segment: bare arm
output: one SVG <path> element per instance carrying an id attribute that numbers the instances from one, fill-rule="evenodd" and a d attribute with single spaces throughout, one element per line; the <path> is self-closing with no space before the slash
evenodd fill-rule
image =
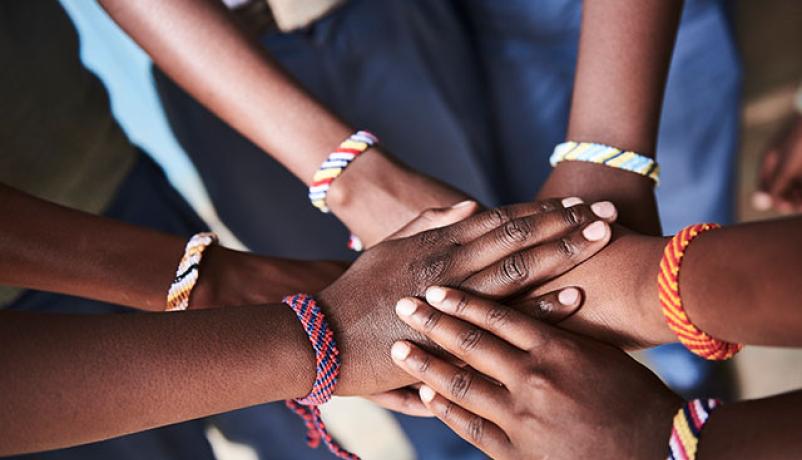
<path id="1" fill-rule="evenodd" d="M 571 140 L 601 143 L 635 151 L 648 156 L 654 156 L 664 88 L 682 6 L 682 0 L 593 0 L 584 2 L 579 52 L 567 138 Z M 589 163 L 565 162 L 557 166 L 539 193 L 539 197 L 577 195 L 591 200 L 608 199 L 616 203 L 621 213 L 621 224 L 653 236 L 661 233 L 651 180 L 635 174 Z"/>
<path id="2" fill-rule="evenodd" d="M 799 288 L 802 284 L 802 218 L 787 219 L 736 225 L 704 233 L 696 238 L 685 253 L 680 274 L 680 290 L 684 307 L 690 319 L 702 330 L 720 339 L 747 344 L 777 346 L 802 346 L 802 310 L 799 306 Z M 658 301 L 657 272 L 667 239 L 625 233 L 595 257 L 553 282 L 541 287 L 537 292 L 546 292 L 561 286 L 580 286 L 585 290 L 586 304 L 573 316 L 563 323 L 565 327 L 629 347 L 641 347 L 676 342 L 676 336 L 668 329 Z M 630 298 L 622 298 L 622 293 L 631 293 Z"/>
<path id="3" fill-rule="evenodd" d="M 221 2 L 213 0 L 142 0 L 134 2 L 122 0 L 100 0 L 103 7 L 151 56 L 156 64 L 194 97 L 238 131 L 276 159 L 304 183 L 309 183 L 315 171 L 330 152 L 355 130 L 307 94 L 271 60 L 257 42 L 240 30 Z M 378 148 L 358 160 L 332 185 L 328 201 L 333 212 L 369 246 L 377 243 L 417 216 L 423 209 L 450 205 L 465 199 L 465 195 L 427 177 L 414 173 L 396 162 Z M 383 219 L 373 219 L 380 211 Z"/>
<path id="4" fill-rule="evenodd" d="M 310 389 L 314 378 L 314 358 L 308 342 L 292 311 L 283 304 L 170 314 L 152 313 L 86 316 L 0 312 L 0 398 L 4 409 L 0 415 L 0 429 L 3 433 L 0 455 L 58 448 L 94 441 L 269 401 L 301 396 Z"/>
<path id="5" fill-rule="evenodd" d="M 183 238 L 62 207 L 34 197 L 0 184 L 0 215 L 7 217 L 0 229 L 0 284 L 69 294 L 147 310 L 160 311 L 165 308 L 166 295 L 186 243 Z M 326 286 L 342 272 L 344 266 L 330 262 L 304 262 L 262 257 L 218 247 L 210 247 L 206 254 L 197 287 L 190 299 L 192 309 L 279 301 L 284 294 L 299 290 L 316 291 Z"/>

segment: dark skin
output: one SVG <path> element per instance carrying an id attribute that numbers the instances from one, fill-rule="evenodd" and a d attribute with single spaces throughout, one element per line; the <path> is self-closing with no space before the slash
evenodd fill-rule
<path id="1" fill-rule="evenodd" d="M 3 411 L 0 420 L 0 429 L 4 434 L 0 455 L 58 448 L 89 442 L 266 402 L 304 396 L 314 381 L 314 357 L 308 341 L 290 309 L 281 304 L 170 313 L 143 313 L 124 315 L 58 315 L 0 311 L 0 369 L 13 378 L 0 379 Z M 391 364 L 384 351 L 397 339 L 422 339 L 397 320 L 392 310 L 395 298 L 422 294 L 427 284 L 472 283 L 483 295 L 501 295 L 518 289 L 524 278 L 510 276 L 512 266 L 529 278 L 552 278 L 598 252 L 610 238 L 610 226 L 583 203 L 566 208 L 559 199 L 487 211 L 473 215 L 477 204 L 470 202 L 454 208 L 430 211 L 392 240 L 367 251 L 334 283 L 317 296 L 334 331 L 343 357 L 337 395 L 370 394 L 410 384 L 414 380 Z M 458 223 L 404 237 L 443 221 Z M 549 305 L 555 298 L 550 294 L 536 304 Z M 46 239 L 41 247 L 65 247 Z M 532 230 L 524 234 L 513 230 L 528 226 Z M 60 276 L 78 280 L 65 269 Z M 97 287 L 98 292 L 113 292 L 109 287 Z M 549 262 L 529 266 L 535 259 Z M 59 423 L 68 416 L 70 424 Z M 105 240 L 115 241 L 107 232 Z"/>
<path id="2" fill-rule="evenodd" d="M 435 391 L 422 390 L 426 408 L 492 456 L 516 458 L 525 451 L 557 458 L 584 455 L 565 448 L 595 448 L 612 458 L 648 458 L 649 449 L 665 448 L 668 430 L 665 426 L 679 400 L 634 362 L 604 343 L 566 332 L 570 330 L 623 346 L 636 348 L 676 342 L 676 337 L 667 326 L 659 307 L 656 288 L 657 268 L 667 239 L 629 234 L 608 246 L 603 252 L 556 281 L 540 287 L 544 291 L 559 290 L 563 283 L 602 273 L 608 290 L 585 290 L 585 302 L 578 311 L 553 329 L 496 303 L 449 289 L 427 290 L 428 305 L 416 299 L 406 299 L 395 308 L 404 321 L 477 371 L 504 384 L 506 391 L 482 384 L 484 378 L 437 360 L 422 349 L 408 343 L 399 346 L 410 355 L 395 361 Z M 722 340 L 748 344 L 797 347 L 802 345 L 802 318 L 798 306 L 797 286 L 802 285 L 802 244 L 797 236 L 802 232 L 802 217 L 733 226 L 699 235 L 685 252 L 680 273 L 680 289 L 686 314 L 702 330 Z M 738 404 L 717 411 L 707 427 L 699 458 L 731 458 L 750 451 L 760 458 L 788 458 L 789 454 L 802 452 L 795 421 L 802 408 L 802 391 Z M 513 333 L 524 322 L 539 333 L 536 350 Z M 533 360 L 536 369 L 551 355 L 564 368 L 582 368 L 585 372 L 560 372 L 557 366 L 533 373 L 526 364 Z M 457 391 L 443 383 L 456 381 L 477 389 L 473 397 L 462 387 Z M 631 444 L 623 434 L 646 428 L 646 432 L 634 438 L 646 444 Z M 526 363 L 516 367 L 488 367 L 505 360 Z M 483 398 L 483 388 L 502 393 L 505 397 Z M 478 433 L 496 433 L 496 439 L 470 439 Z M 644 400 L 655 405 L 644 419 Z M 614 260 L 630 260 L 629 268 L 614 264 Z M 529 408 L 520 416 L 508 406 Z M 447 412 L 447 399 L 460 406 Z M 619 257 L 605 260 L 605 253 L 619 252 Z M 614 432 L 590 430 L 595 426 Z M 569 429 L 559 423 L 567 418 Z M 597 425 L 580 422 L 599 420 Z M 526 385 L 535 381 L 535 391 Z M 528 443 L 537 438 L 537 447 Z M 575 414 L 579 422 L 570 422 Z M 543 434 L 553 432 L 553 439 Z"/>
<path id="3" fill-rule="evenodd" d="M 428 304 L 416 298 L 402 299 L 395 309 L 404 322 L 471 367 L 460 368 L 407 341 L 397 342 L 392 349 L 392 356 L 397 365 L 425 384 L 420 389 L 420 397 L 425 407 L 462 437 L 492 457 L 500 459 L 573 458 L 665 458 L 673 416 L 684 402 L 647 369 L 613 346 L 542 323 L 509 307 L 452 289 L 430 287 L 426 296 Z M 715 411 L 704 428 L 696 459 L 758 458 L 777 459 L 794 458 L 802 452 L 802 441 L 798 435 L 798 415 L 802 409 L 802 390 L 769 398 L 727 405 Z"/>
<path id="4" fill-rule="evenodd" d="M 567 136 L 570 140 L 600 143 L 634 151 L 654 158 L 664 89 L 683 2 L 679 0 L 595 0 L 584 2 L 576 73 Z M 578 196 L 595 201 L 600 196 L 615 203 L 621 215 L 621 224 L 647 235 L 661 235 L 652 181 L 646 177 L 604 166 L 581 162 L 563 162 L 557 166 L 538 194 L 539 199 L 554 196 Z"/>
<path id="5" fill-rule="evenodd" d="M 77 211 L 48 202 L 0 184 L 0 215 L 13 216 L 0 229 L 0 278 L 2 284 L 74 295 L 150 311 L 164 311 L 166 295 L 186 243 L 184 238 Z M 190 309 L 280 302 L 288 292 L 315 292 L 330 284 L 348 267 L 346 263 L 321 261 L 311 262 L 258 256 L 213 245 L 206 252 L 203 260 L 204 268 L 190 300 Z M 47 261 L 46 270 L 42 262 Z"/>
<path id="6" fill-rule="evenodd" d="M 308 95 L 270 59 L 256 41 L 237 26 L 233 17 L 218 1 L 103 0 L 99 1 L 117 23 L 149 53 L 156 64 L 191 95 L 307 183 L 330 150 L 355 130 Z M 575 87 L 568 134 L 569 139 L 602 142 L 654 156 L 662 96 L 682 2 L 678 0 L 598 0 L 585 4 Z M 332 186 L 327 201 L 334 214 L 368 246 L 378 243 L 426 209 L 448 206 L 467 198 L 464 193 L 399 164 L 379 147 L 352 164 Z M 539 194 L 540 198 L 579 195 L 594 201 L 610 199 L 619 207 L 628 227 L 649 234 L 659 234 L 660 228 L 650 179 L 598 165 L 568 163 L 558 166 Z"/>
<path id="7" fill-rule="evenodd" d="M 162 70 L 200 102 L 282 164 L 300 180 L 307 183 L 331 150 L 355 131 L 305 92 L 268 56 L 256 41 L 240 28 L 222 3 L 215 0 L 138 1 L 100 0 L 101 4 L 118 24 L 144 48 Z M 352 165 L 332 185 L 327 201 L 334 214 L 369 247 L 385 239 L 426 209 L 450 206 L 467 198 L 465 194 L 430 178 L 412 171 L 396 162 L 379 146 Z"/>

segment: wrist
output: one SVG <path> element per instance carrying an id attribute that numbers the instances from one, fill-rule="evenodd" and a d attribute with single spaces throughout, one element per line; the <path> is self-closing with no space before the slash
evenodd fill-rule
<path id="1" fill-rule="evenodd" d="M 567 196 L 578 196 L 589 202 L 609 200 L 614 203 L 619 211 L 618 223 L 635 231 L 649 235 L 660 235 L 661 230 L 654 193 L 654 181 L 647 177 L 627 171 L 593 163 L 576 161 L 564 161 L 555 166 L 552 172 L 538 194 L 538 199 Z"/>
<path id="2" fill-rule="evenodd" d="M 243 305 L 249 305 L 280 302 L 283 296 L 289 293 L 279 276 L 281 272 L 272 259 L 259 256 L 214 245 L 207 250 L 200 268 L 200 276 L 190 298 L 190 309 L 204 309 Z"/>
<path id="3" fill-rule="evenodd" d="M 659 293 L 657 281 L 660 261 L 665 247 L 670 238 L 656 237 L 642 237 L 638 244 L 640 245 L 638 263 L 638 284 L 637 305 L 640 310 L 640 327 L 647 346 L 656 346 L 676 342 L 676 336 L 669 328 L 663 315 L 659 300 Z"/>

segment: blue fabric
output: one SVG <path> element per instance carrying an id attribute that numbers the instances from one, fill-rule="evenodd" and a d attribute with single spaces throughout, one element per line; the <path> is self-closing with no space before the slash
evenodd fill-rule
<path id="1" fill-rule="evenodd" d="M 530 200 L 549 173 L 548 157 L 554 145 L 564 140 L 576 56 L 580 11 L 580 1 L 518 0 L 352 0 L 343 8 L 300 32 L 263 36 L 262 45 L 310 93 L 352 125 L 378 133 L 384 146 L 409 166 L 456 186 L 489 205 Z M 669 78 L 657 151 L 664 173 L 658 193 L 664 226 L 668 232 L 701 219 L 728 222 L 731 218 L 731 179 L 737 129 L 740 71 L 720 0 L 687 1 Z M 348 232 L 334 217 L 320 214 L 306 202 L 306 187 L 261 151 L 200 106 L 156 70 L 157 85 L 174 131 L 199 171 L 222 220 L 254 251 L 277 256 L 320 258 L 353 258 L 345 247 Z M 473 458 L 482 456 L 436 421 L 398 417 L 421 459 Z M 249 429 L 241 438 L 265 452 L 274 441 L 292 443 L 280 435 L 286 427 L 266 414 L 253 412 L 254 421 L 266 430 Z M 664 377 L 676 371 L 697 387 L 709 373 L 707 364 L 692 360 L 692 366 L 666 366 Z"/>
<path id="2" fill-rule="evenodd" d="M 187 237 L 205 229 L 205 225 L 178 193 L 169 185 L 160 168 L 143 153 L 120 187 L 113 201 L 105 212 L 105 216 L 131 223 Z M 113 459 L 118 460 L 213 460 L 214 456 L 205 434 L 206 420 L 196 420 L 77 447 L 48 452 L 12 457 L 20 459 L 63 460 Z M 15 310 L 80 314 L 125 313 L 128 309 L 110 304 L 75 297 L 36 291 L 26 291 L 15 303 L 8 307 Z M 71 423 L 67 418 L 62 423 Z"/>

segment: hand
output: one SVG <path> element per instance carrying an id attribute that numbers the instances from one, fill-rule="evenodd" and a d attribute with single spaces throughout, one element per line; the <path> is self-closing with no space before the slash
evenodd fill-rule
<path id="1" fill-rule="evenodd" d="M 471 367 L 462 369 L 407 341 L 395 342 L 391 351 L 394 362 L 414 378 L 424 382 L 419 395 L 426 407 L 459 435 L 492 457 L 500 459 L 552 458 L 556 459 L 597 458 L 665 458 L 674 414 L 683 403 L 655 375 L 617 348 L 538 322 L 511 308 L 452 289 L 435 287 L 427 289 L 426 298 L 430 305 L 415 298 L 405 298 L 398 302 L 396 310 L 402 321 Z"/>
<path id="2" fill-rule="evenodd" d="M 466 194 L 436 180 L 411 170 L 399 164 L 377 149 L 371 149 L 354 162 L 332 185 L 327 198 L 327 202 L 335 215 L 355 234 L 362 240 L 366 247 L 371 247 L 383 240 L 414 219 L 426 209 L 447 207 L 468 199 Z"/>
<path id="3" fill-rule="evenodd" d="M 519 204 L 476 214 L 453 225 L 423 232 L 409 237 L 386 241 L 367 251 L 334 284 L 318 294 L 318 300 L 334 329 L 343 358 L 338 394 L 352 394 L 349 388 L 358 388 L 364 395 L 413 383 L 410 378 L 396 369 L 383 352 L 396 340 L 402 338 L 421 338 L 399 322 L 393 313 L 393 306 L 399 297 L 422 295 L 426 286 L 436 284 L 465 286 L 475 292 L 503 297 L 515 294 L 528 285 L 540 283 L 570 269 L 595 253 L 605 245 L 610 235 L 609 225 L 584 204 L 564 208 L 559 199 L 540 202 Z M 456 221 L 474 213 L 476 203 L 445 210 L 430 210 L 423 214 L 453 213 Z"/>
<path id="4" fill-rule="evenodd" d="M 513 300 L 511 304 L 517 307 L 518 303 L 529 302 L 546 292 L 556 291 L 571 286 L 579 287 L 583 291 L 584 303 L 576 313 L 559 323 L 560 327 L 610 343 L 625 349 L 639 349 L 676 342 L 676 337 L 667 326 L 660 307 L 657 288 L 657 277 L 659 266 L 667 240 L 665 238 L 646 236 L 632 232 L 620 226 L 615 226 L 610 244 L 592 258 L 574 269 L 540 286 L 518 299 Z"/>
<path id="5" fill-rule="evenodd" d="M 758 190 L 753 196 L 753 206 L 760 211 L 766 211 L 772 208 L 783 213 L 802 212 L 802 115 L 796 114 L 785 129 L 776 137 L 764 153 L 759 171 Z"/>
<path id="6" fill-rule="evenodd" d="M 284 296 L 297 292 L 316 292 L 331 284 L 335 280 L 348 268 L 349 263 L 337 261 L 307 261 L 264 257 L 249 253 L 229 249 L 218 246 L 210 246 L 205 253 L 199 279 L 190 299 L 190 309 L 203 309 L 233 306 L 280 303 Z"/>

